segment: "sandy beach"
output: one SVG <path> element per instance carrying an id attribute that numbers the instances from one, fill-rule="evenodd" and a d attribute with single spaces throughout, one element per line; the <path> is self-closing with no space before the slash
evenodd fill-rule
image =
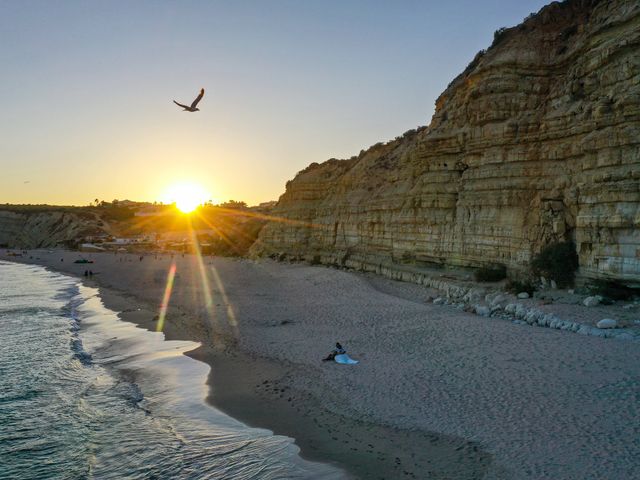
<path id="1" fill-rule="evenodd" d="M 141 262 L 137 255 L 85 254 L 94 264 L 74 264 L 78 252 L 32 251 L 22 258 L 8 257 L 2 252 L 0 259 L 39 264 L 80 277 L 89 268 L 95 273 L 87 282 L 100 287 L 105 305 L 122 313 L 122 318 L 154 330 L 170 264 L 176 263 L 176 276 L 164 328 L 167 338 L 201 341 L 202 347 L 189 354 L 210 364 L 210 403 L 246 423 L 295 438 L 306 458 L 339 464 L 357 478 L 506 479 L 628 479 L 640 477 L 640 351 L 636 342 L 591 337 L 564 331 L 518 325 L 500 319 L 486 319 L 446 306 L 425 303 L 423 291 L 412 285 L 324 267 L 209 257 L 200 265 L 194 256 L 145 256 Z M 348 367 L 320 361 L 337 341 L 361 364 Z"/>

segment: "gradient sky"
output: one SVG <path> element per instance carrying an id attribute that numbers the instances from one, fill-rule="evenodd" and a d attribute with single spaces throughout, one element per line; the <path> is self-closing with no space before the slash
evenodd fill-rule
<path id="1" fill-rule="evenodd" d="M 351 0 L 321 1 L 282 0 L 242 1 L 122 1 L 82 2 L 5 0 L 0 2 L 0 203 L 40 203 L 85 205 L 94 199 L 161 200 L 166 186 L 179 181 L 196 181 L 203 185 L 215 200 L 242 199 L 251 204 L 279 198 L 286 181 L 311 162 L 321 162 L 331 157 L 346 158 L 379 141 L 385 141 L 430 121 L 435 99 L 480 49 L 489 47 L 496 28 L 515 25 L 548 2 L 531 0 L 367 1 Z M 171 100 L 190 104 L 201 86 L 207 91 L 197 113 L 182 112 Z"/>

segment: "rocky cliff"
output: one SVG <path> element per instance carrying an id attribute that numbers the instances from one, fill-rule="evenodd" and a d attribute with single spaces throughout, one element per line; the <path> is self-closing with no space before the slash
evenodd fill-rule
<path id="1" fill-rule="evenodd" d="M 99 220 L 93 214 L 86 214 L 80 215 L 59 209 L 50 211 L 22 212 L 0 210 L 0 246 L 12 248 L 35 248 L 68 247 L 73 246 L 85 236 L 102 232 Z"/>
<path id="2" fill-rule="evenodd" d="M 363 268 L 404 264 L 425 265 L 478 266 L 499 263 L 506 265 L 511 273 L 527 272 L 532 255 L 553 241 L 573 240 L 579 255 L 580 276 L 640 282 L 640 24 L 640 3 L 636 0 L 571 0 L 549 5 L 516 27 L 497 31 L 493 45 L 476 56 L 466 70 L 454 80 L 436 101 L 436 110 L 429 126 L 412 131 L 386 144 L 378 144 L 348 160 L 333 160 L 309 166 L 288 183 L 273 214 L 284 220 L 266 225 L 253 249 L 255 254 L 292 256 Z"/>

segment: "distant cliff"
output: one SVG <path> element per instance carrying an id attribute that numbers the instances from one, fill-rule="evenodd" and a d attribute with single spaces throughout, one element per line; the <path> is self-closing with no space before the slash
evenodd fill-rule
<path id="1" fill-rule="evenodd" d="M 463 73 L 455 78 L 436 102 L 436 111 L 429 126 L 410 132 L 386 144 L 378 144 L 348 160 L 333 160 L 309 166 L 288 183 L 273 214 L 287 220 L 268 223 L 253 248 L 254 254 L 287 256 L 358 267 L 392 264 L 474 266 L 502 263 L 513 273 L 527 271 L 532 256 L 553 241 L 572 240 L 576 245 L 582 276 L 640 282 L 640 2 L 627 0 L 571 0 L 549 5 L 516 27 L 496 31 L 494 43 L 486 52 L 480 52 Z"/>
<path id="2" fill-rule="evenodd" d="M 9 210 L 4 210 L 0 208 L 0 246 L 14 248 L 34 248 L 73 247 L 87 235 L 94 235 L 102 232 L 101 223 L 95 215 L 88 213 L 79 214 L 65 211 L 62 207 L 55 209 L 38 211 L 37 209 L 21 211 Z"/>
<path id="3" fill-rule="evenodd" d="M 106 240 L 111 240 L 115 237 L 133 240 L 136 244 L 127 248 L 141 251 L 185 249 L 184 240 L 194 232 L 208 254 L 224 256 L 245 256 L 269 217 L 271 204 L 254 207 L 245 207 L 242 202 L 230 202 L 217 206 L 201 206 L 194 215 L 186 216 L 172 205 L 156 206 L 142 202 L 122 201 L 118 204 L 105 203 L 99 206 L 87 207 L 44 205 L 0 205 L 0 248 L 50 248 L 57 247 L 73 249 L 86 242 L 92 242 L 103 248 L 116 248 L 111 244 L 101 244 Z"/>

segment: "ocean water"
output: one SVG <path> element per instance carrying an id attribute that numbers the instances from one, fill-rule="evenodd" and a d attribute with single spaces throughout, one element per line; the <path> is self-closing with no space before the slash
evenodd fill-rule
<path id="1" fill-rule="evenodd" d="M 41 267 L 0 262 L 0 479 L 25 479 L 329 479 L 346 478 L 345 473 L 333 466 L 304 461 L 291 438 L 274 435 L 266 430 L 250 428 L 206 404 L 208 366 L 181 354 L 197 345 L 191 342 L 165 341 L 162 334 L 144 330 L 118 319 L 117 314 L 103 307 L 97 290 L 83 286 L 77 279 L 50 272 Z"/>

